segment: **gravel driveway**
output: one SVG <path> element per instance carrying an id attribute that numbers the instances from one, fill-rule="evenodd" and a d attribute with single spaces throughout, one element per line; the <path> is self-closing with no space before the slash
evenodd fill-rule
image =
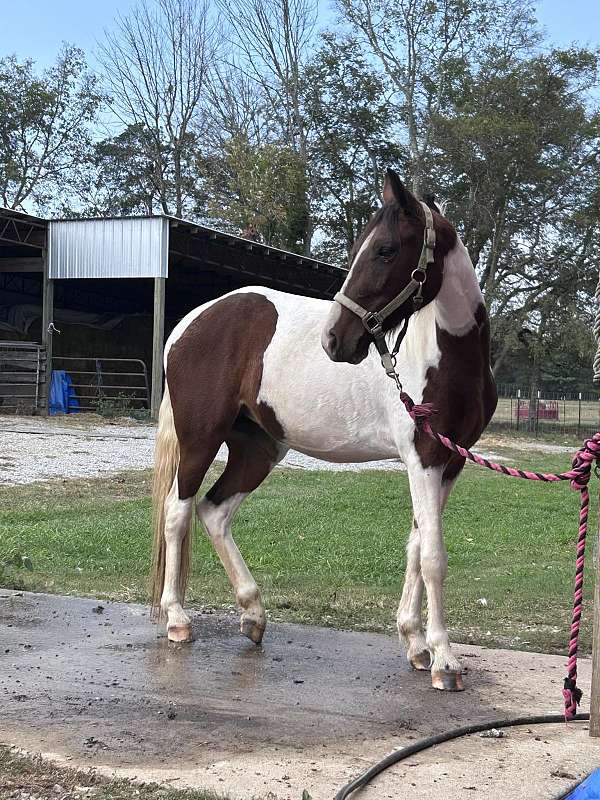
<path id="1" fill-rule="evenodd" d="M 156 425 L 139 424 L 126 420 L 109 422 L 92 415 L 74 415 L 66 417 L 41 418 L 37 417 L 0 416 L 0 484 L 10 485 L 70 477 L 87 477 L 130 469 L 145 469 L 152 466 Z M 363 469 L 404 470 L 404 465 L 397 461 L 376 461 L 357 464 L 334 464 L 318 460 L 291 450 L 282 462 L 284 466 L 312 470 L 355 471 Z M 226 460 L 227 450 L 224 445 L 217 456 L 217 460 Z"/>

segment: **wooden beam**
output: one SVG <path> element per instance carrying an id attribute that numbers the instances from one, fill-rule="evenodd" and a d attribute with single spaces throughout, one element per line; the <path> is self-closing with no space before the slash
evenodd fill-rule
<path id="1" fill-rule="evenodd" d="M 44 267 L 42 257 L 15 257 L 13 258 L 0 258 L 0 272 L 13 272 L 17 273 L 24 272 L 43 272 Z"/>
<path id="2" fill-rule="evenodd" d="M 151 397 L 151 415 L 153 419 L 157 419 L 162 398 L 163 382 L 163 359 L 166 281 L 165 277 L 154 278 L 154 306 L 153 329 L 152 370 Z"/>
<path id="3" fill-rule="evenodd" d="M 596 554 L 597 552 L 597 559 L 595 575 L 594 601 L 592 606 L 593 622 L 592 677 L 591 682 L 590 707 L 590 718 L 589 733 L 590 737 L 600 738 L 600 552 L 597 551 L 600 544 L 600 514 L 598 522 Z"/>
<path id="4" fill-rule="evenodd" d="M 52 322 L 54 313 L 54 280 L 49 278 L 47 250 L 42 251 L 43 274 L 42 297 L 42 312 L 41 333 L 42 343 L 46 349 L 46 373 L 44 387 L 41 398 L 41 409 L 44 414 L 48 414 L 48 402 L 52 372 L 53 344 Z"/>

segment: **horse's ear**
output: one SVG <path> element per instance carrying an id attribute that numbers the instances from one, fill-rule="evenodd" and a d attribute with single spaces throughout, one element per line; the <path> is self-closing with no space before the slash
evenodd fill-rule
<path id="1" fill-rule="evenodd" d="M 393 170 L 389 168 L 386 171 L 383 190 L 383 199 L 385 203 L 399 202 L 403 206 L 407 194 L 407 190 L 397 173 Z"/>
<path id="2" fill-rule="evenodd" d="M 431 209 L 439 212 L 440 209 L 436 201 L 436 199 L 433 193 L 428 193 L 423 196 L 423 200 L 429 207 Z"/>
<path id="3" fill-rule="evenodd" d="M 397 203 L 407 212 L 418 213 L 419 204 L 416 198 L 406 187 L 396 172 L 388 167 L 386 173 L 383 190 L 383 197 L 384 203 Z"/>

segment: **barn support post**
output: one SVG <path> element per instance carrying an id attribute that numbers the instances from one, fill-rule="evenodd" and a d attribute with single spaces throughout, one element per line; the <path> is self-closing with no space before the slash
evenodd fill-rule
<path id="1" fill-rule="evenodd" d="M 42 307 L 41 340 L 46 352 L 46 365 L 44 386 L 41 398 L 41 407 L 44 413 L 48 414 L 48 401 L 52 371 L 53 343 L 52 329 L 51 325 L 54 313 L 54 280 L 49 277 L 49 267 L 47 249 L 42 250 L 43 276 L 42 299 Z"/>
<path id="2" fill-rule="evenodd" d="M 151 401 L 151 418 L 157 419 L 162 397 L 163 379 L 164 322 L 165 314 L 166 278 L 157 276 L 154 280 L 154 306 L 153 329 L 152 368 Z"/>

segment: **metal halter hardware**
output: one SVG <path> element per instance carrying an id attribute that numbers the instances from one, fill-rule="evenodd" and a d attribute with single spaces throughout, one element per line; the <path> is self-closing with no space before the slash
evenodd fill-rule
<path id="1" fill-rule="evenodd" d="M 407 318 L 403 319 L 404 325 L 399 334 L 392 353 L 390 353 L 386 343 L 383 328 L 384 321 L 408 299 L 412 296 L 414 311 L 420 309 L 423 303 L 422 289 L 427 277 L 427 267 L 434 262 L 434 252 L 436 237 L 431 210 L 427 204 L 421 202 L 425 218 L 425 226 L 423 244 L 418 264 L 411 274 L 411 279 L 405 288 L 391 301 L 378 311 L 368 311 L 346 295 L 341 291 L 334 296 L 334 300 L 357 315 L 361 320 L 366 330 L 372 335 L 381 358 L 381 362 L 389 377 L 394 379 L 399 389 L 401 385 L 395 369 L 396 356 L 406 329 Z"/>

